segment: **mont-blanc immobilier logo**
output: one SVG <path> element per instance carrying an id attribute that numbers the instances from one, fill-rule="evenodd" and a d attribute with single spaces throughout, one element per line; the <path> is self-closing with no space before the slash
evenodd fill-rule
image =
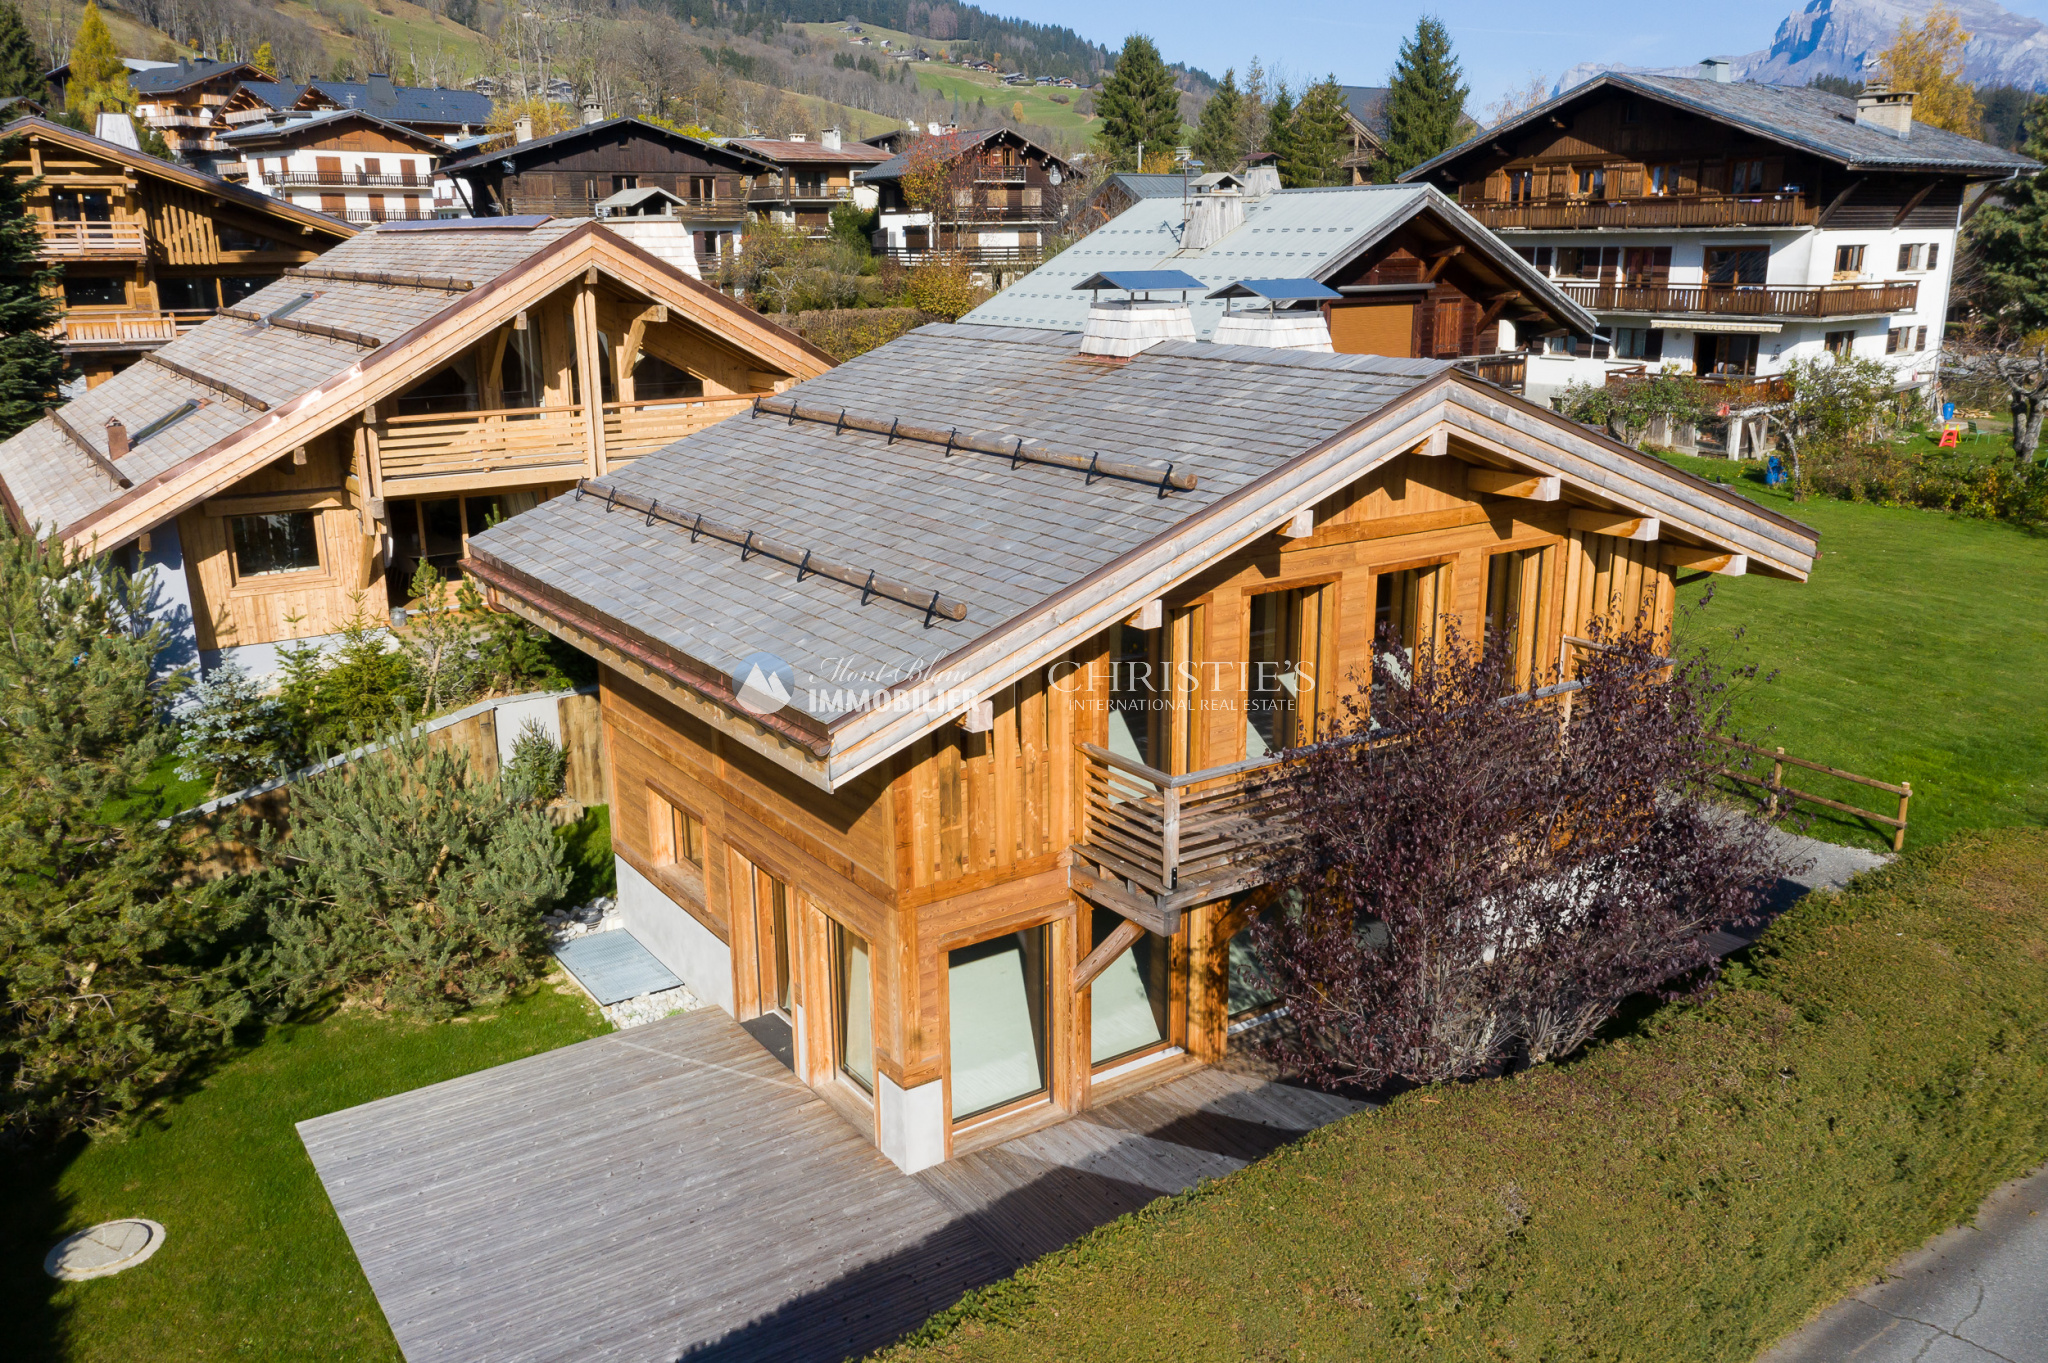
<path id="1" fill-rule="evenodd" d="M 744 658 L 733 668 L 730 677 L 736 704 L 749 714 L 763 717 L 775 714 L 791 702 L 795 688 L 795 674 L 791 665 L 773 653 L 758 651 Z"/>

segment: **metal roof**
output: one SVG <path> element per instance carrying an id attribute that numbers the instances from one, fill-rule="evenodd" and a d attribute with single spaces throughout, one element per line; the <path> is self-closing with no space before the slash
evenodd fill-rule
<path id="1" fill-rule="evenodd" d="M 350 120 L 365 122 L 419 145 L 431 146 L 436 152 L 444 154 L 450 150 L 449 146 L 431 135 L 360 109 L 323 110 L 306 117 L 288 118 L 282 122 L 263 122 L 219 135 L 218 140 L 224 143 L 255 144 L 268 140 L 282 142 L 307 132 L 322 133 L 329 131 L 329 125 Z"/>
<path id="2" fill-rule="evenodd" d="M 1425 185 L 1377 185 L 1371 186 L 1286 190 L 1247 203 L 1244 223 L 1203 250 L 1182 251 L 1179 205 L 1142 200 L 965 315 L 963 322 L 1078 330 L 1085 326 L 1088 296 L 1075 290 L 1075 282 L 1101 272 L 1174 267 L 1196 277 L 1206 292 L 1252 276 L 1325 278 L 1378 240 L 1419 215 L 1427 214 L 1516 282 L 1524 296 L 1589 336 L 1597 325 L 1595 318 L 1439 191 Z M 1220 298 L 1190 301 L 1197 336 L 1210 336 L 1225 307 Z"/>
<path id="3" fill-rule="evenodd" d="M 773 165 L 767 159 L 732 142 L 716 144 L 637 118 L 621 116 L 578 126 L 552 134 L 505 146 L 442 166 L 443 174 L 480 168 L 502 159 L 518 160 L 540 150 L 551 150 L 578 140 L 610 138 L 629 130 L 654 139 L 686 144 L 714 155 L 723 153 L 737 160 L 754 163 L 757 168 L 768 169 Z"/>
<path id="4" fill-rule="evenodd" d="M 1808 86 L 1782 86 L 1670 76 L 1608 72 L 1508 120 L 1402 174 L 1402 181 L 1420 180 L 1568 106 L 1586 102 L 1610 87 L 1655 99 L 1739 127 L 1756 136 L 1840 162 L 1849 169 L 1946 170 L 1963 174 L 2004 176 L 2040 167 L 2027 157 L 1915 121 L 1907 138 L 1856 121 L 1856 99 Z"/>
<path id="5" fill-rule="evenodd" d="M 1260 279 L 1242 280 L 1206 295 L 1213 299 L 1259 298 L 1275 301 L 1290 301 L 1312 299 L 1337 299 L 1343 297 L 1338 292 L 1315 280 L 1304 278 Z"/>
<path id="6" fill-rule="evenodd" d="M 1200 290 L 1206 287 L 1203 282 L 1179 270 L 1169 269 L 1150 270 L 1123 270 L 1099 272 L 1073 285 L 1076 290 L 1099 290 L 1104 288 L 1131 291 L 1172 290 Z"/>

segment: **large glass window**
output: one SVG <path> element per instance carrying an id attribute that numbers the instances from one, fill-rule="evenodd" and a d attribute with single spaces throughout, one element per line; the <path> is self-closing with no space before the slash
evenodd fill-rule
<path id="1" fill-rule="evenodd" d="M 230 523 L 237 578 L 317 569 L 320 565 L 316 513 L 304 511 L 233 517 Z"/>
<path id="2" fill-rule="evenodd" d="M 653 355 L 642 353 L 634 365 L 632 372 L 635 400 L 642 401 L 701 397 L 704 391 L 702 380 Z"/>
<path id="3" fill-rule="evenodd" d="M 948 960 L 948 994 L 953 1119 L 960 1121 L 1047 1091 L 1049 1086 L 1047 958 L 1047 931 L 1042 927 L 1008 934 L 950 952 Z"/>
<path id="4" fill-rule="evenodd" d="M 62 281 L 66 306 L 70 308 L 104 306 L 121 306 L 127 302 L 127 288 L 124 279 L 86 276 L 82 277 L 67 277 Z"/>
<path id="5" fill-rule="evenodd" d="M 1261 964 L 1252 945 L 1252 926 L 1248 924 L 1229 939 L 1228 948 L 1227 1009 L 1232 1019 L 1255 1015 L 1271 1008 L 1279 1001 L 1278 987 Z"/>
<path id="6" fill-rule="evenodd" d="M 1251 598 L 1248 625 L 1246 685 L 1246 758 L 1255 758 L 1311 741 L 1314 736 L 1316 670 L 1321 657 L 1322 623 L 1322 592 L 1313 588 L 1259 594 Z"/>
<path id="7" fill-rule="evenodd" d="M 874 1092 L 872 988 L 868 945 L 863 938 L 835 923 L 837 990 L 837 1034 L 839 1070 L 866 1092 Z"/>
<path id="8" fill-rule="evenodd" d="M 1375 573 L 1375 610 L 1374 629 L 1375 649 L 1392 641 L 1406 661 L 1412 662 L 1417 645 L 1433 646 L 1436 638 L 1440 598 L 1447 573 L 1446 565 Z"/>
<path id="9" fill-rule="evenodd" d="M 245 299 L 274 281 L 270 277 L 252 276 L 225 276 L 219 282 L 222 306 L 235 307 Z"/>
<path id="10" fill-rule="evenodd" d="M 1091 986 L 1091 1062 L 1100 1065 L 1166 1043 L 1171 1035 L 1170 940 L 1147 931 L 1095 979 Z M 1092 914 L 1093 941 L 1100 944 L 1126 921 L 1114 911 L 1096 908 Z"/>
<path id="11" fill-rule="evenodd" d="M 1153 757 L 1160 750 L 1155 738 L 1162 717 L 1164 694 L 1157 684 L 1160 666 L 1157 651 L 1159 631 L 1142 630 L 1120 624 L 1112 635 L 1108 734 L 1110 751 L 1149 766 L 1158 766 Z"/>
<path id="12" fill-rule="evenodd" d="M 1519 692 L 1544 683 L 1538 669 L 1537 651 L 1545 610 L 1548 552 L 1544 547 L 1496 553 L 1489 558 L 1485 608 L 1486 642 L 1505 651 L 1511 688 Z"/>

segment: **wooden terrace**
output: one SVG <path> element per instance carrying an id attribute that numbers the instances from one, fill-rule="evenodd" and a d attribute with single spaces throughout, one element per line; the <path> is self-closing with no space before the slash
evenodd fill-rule
<path id="1" fill-rule="evenodd" d="M 839 1359 L 881 1347 L 964 1294 L 1155 1198 L 1228 1173 L 1362 1105 L 1220 1069 L 1197 1069 L 1074 1118 L 908 1177 L 726 1014 L 707 1008 L 304 1122 L 299 1131 L 408 1363 L 486 1359 Z"/>
<path id="2" fill-rule="evenodd" d="M 1575 301 L 1596 312 L 1816 319 L 1884 315 L 1913 309 L 1917 304 L 1918 281 L 1831 284 L 1802 286 L 1628 284 L 1563 281 L 1559 286 Z"/>
<path id="3" fill-rule="evenodd" d="M 1739 196 L 1723 195 L 1651 196 L 1622 200 L 1574 198 L 1512 202 L 1475 202 L 1462 205 L 1491 230 L 1654 229 L 1744 227 L 1810 227 L 1817 224 L 1820 210 L 1798 193 Z"/>
<path id="4" fill-rule="evenodd" d="M 150 252 L 146 223 L 139 218 L 131 220 L 61 221 L 37 220 L 36 227 L 43 239 L 41 254 L 46 258 L 59 259 L 102 258 L 142 258 Z"/>

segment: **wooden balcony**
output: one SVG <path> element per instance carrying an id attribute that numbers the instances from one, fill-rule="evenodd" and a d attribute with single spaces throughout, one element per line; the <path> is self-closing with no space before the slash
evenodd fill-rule
<path id="1" fill-rule="evenodd" d="M 812 181 L 791 180 L 786 183 L 775 177 L 760 177 L 755 180 L 748 194 L 748 203 L 757 204 L 795 201 L 846 202 L 853 200 L 853 187 Z"/>
<path id="2" fill-rule="evenodd" d="M 1182 911 L 1251 888 L 1265 879 L 1264 854 L 1294 835 L 1285 807 L 1263 785 L 1284 759 L 1275 755 L 1174 776 L 1091 744 L 1078 744 L 1084 803 L 1081 841 L 1074 846 L 1070 882 L 1078 892 L 1162 934 L 1172 934 Z"/>
<path id="3" fill-rule="evenodd" d="M 214 309 L 183 311 L 161 310 L 126 312 L 95 315 L 74 312 L 67 315 L 52 334 L 52 338 L 68 348 L 113 349 L 148 348 L 173 340 L 215 315 Z"/>
<path id="4" fill-rule="evenodd" d="M 1494 230 L 1650 229 L 1752 227 L 1808 227 L 1818 224 L 1819 209 L 1808 205 L 1800 193 L 1745 196 L 1712 195 L 1649 197 L 1625 200 L 1573 199 L 1463 205 L 1485 226 Z"/>
<path id="5" fill-rule="evenodd" d="M 379 479 L 384 496 L 414 496 L 494 486 L 568 482 L 591 473 L 588 424 L 584 408 L 567 406 L 390 417 L 376 426 Z"/>
<path id="6" fill-rule="evenodd" d="M 370 174 L 358 171 L 326 171 L 322 172 L 289 172 L 272 178 L 272 183 L 288 186 L 407 189 L 417 191 L 431 191 L 433 187 L 431 180 L 422 180 L 415 176 L 384 174 Z"/>
<path id="7" fill-rule="evenodd" d="M 1500 353 L 1468 356 L 1455 362 L 1458 368 L 1513 393 L 1521 393 L 1526 385 L 1527 355 L 1520 352 L 1502 352 Z"/>
<path id="8" fill-rule="evenodd" d="M 1917 281 L 1804 286 L 1628 284 L 1560 281 L 1560 287 L 1575 301 L 1595 312 L 1813 319 L 1881 315 L 1913 309 L 1917 303 Z"/>
<path id="9" fill-rule="evenodd" d="M 46 258 L 138 258 L 147 256 L 149 246 L 145 224 L 141 221 L 51 221 L 37 220 L 37 228 L 44 240 L 41 254 Z"/>
<path id="10" fill-rule="evenodd" d="M 703 398 L 699 397 L 604 403 L 606 462 L 614 469 L 663 448 L 677 440 L 752 408 L 753 397 Z"/>

